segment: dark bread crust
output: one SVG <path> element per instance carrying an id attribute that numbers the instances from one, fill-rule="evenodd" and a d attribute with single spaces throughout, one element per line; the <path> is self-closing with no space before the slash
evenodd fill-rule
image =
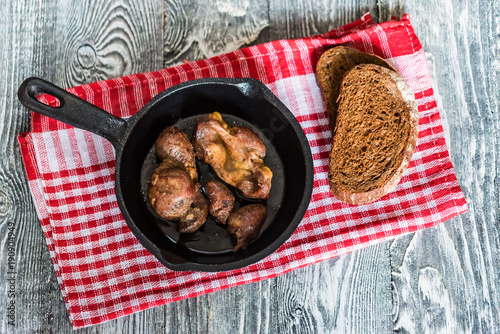
<path id="1" fill-rule="evenodd" d="M 361 71 L 368 71 L 373 78 L 378 81 L 384 82 L 390 94 L 387 94 L 387 98 L 402 99 L 404 102 L 409 113 L 409 123 L 407 140 L 403 150 L 401 152 L 401 156 L 393 157 L 399 161 L 399 165 L 393 166 L 392 175 L 387 175 L 382 184 L 374 188 L 367 191 L 361 191 L 341 185 L 335 183 L 337 171 L 335 168 L 336 162 L 332 159 L 338 159 L 338 152 L 334 152 L 334 147 L 338 128 L 342 113 L 347 112 L 343 103 L 354 103 L 347 97 L 343 95 L 345 88 L 343 87 L 349 83 L 342 83 L 338 100 L 340 101 L 339 116 L 336 122 L 333 140 L 334 144 L 330 153 L 330 168 L 329 172 L 330 190 L 341 201 L 354 205 L 370 203 L 382 197 L 394 189 L 399 182 L 411 159 L 418 137 L 418 111 L 413 92 L 401 76 L 394 71 L 375 65 L 369 65 L 365 64 L 356 66 L 343 77 L 353 77 Z M 375 98 L 372 96 L 361 96 L 361 99 L 370 99 Z M 364 104 L 364 101 L 355 100 L 354 102 Z"/>
<path id="2" fill-rule="evenodd" d="M 336 118 L 338 106 L 337 101 L 339 95 L 340 85 L 345 74 L 347 72 L 357 65 L 362 64 L 375 64 L 396 71 L 391 65 L 383 59 L 377 56 L 364 53 L 352 48 L 343 46 L 336 46 L 324 52 L 318 61 L 316 68 L 316 77 L 319 83 L 324 96 L 332 127 L 336 124 Z"/>

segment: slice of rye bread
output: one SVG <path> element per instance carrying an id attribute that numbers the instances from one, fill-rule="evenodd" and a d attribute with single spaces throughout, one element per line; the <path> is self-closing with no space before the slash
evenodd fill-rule
<path id="1" fill-rule="evenodd" d="M 412 90 L 400 75 L 393 71 L 377 65 L 369 64 L 356 65 L 345 75 L 341 84 L 338 101 L 338 116 L 334 132 L 332 147 L 330 154 L 329 179 L 331 192 L 341 201 L 352 204 L 364 204 L 373 202 L 391 191 L 399 182 L 411 159 L 418 138 L 418 114 L 417 105 Z"/>
<path id="2" fill-rule="evenodd" d="M 316 77 L 322 89 L 333 130 L 336 121 L 337 109 L 337 101 L 339 93 L 341 81 L 346 72 L 347 72 L 355 66 L 361 64 L 375 64 L 396 71 L 391 65 L 383 59 L 377 56 L 364 53 L 352 48 L 343 46 L 336 46 L 324 52 L 318 61 L 316 68 Z"/>

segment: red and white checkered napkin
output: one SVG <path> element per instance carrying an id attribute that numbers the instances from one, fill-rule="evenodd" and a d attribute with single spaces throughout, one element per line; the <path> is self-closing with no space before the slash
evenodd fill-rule
<path id="1" fill-rule="evenodd" d="M 375 24 L 367 13 L 359 20 L 323 35 L 294 40 L 281 40 L 243 49 L 216 57 L 155 72 L 134 75 L 73 88 L 68 91 L 118 116 L 125 117 L 133 115 L 154 96 L 170 86 L 189 80 L 206 77 L 251 77 L 261 80 L 291 110 L 305 131 L 311 147 L 314 160 L 314 189 L 308 211 L 294 234 L 279 250 L 256 264 L 238 270 L 217 273 L 173 272 L 163 266 L 134 237 L 120 214 L 114 191 L 114 152 L 110 143 L 97 136 L 34 113 L 31 132 L 18 135 L 30 187 L 54 265 L 57 277 L 73 326 L 77 328 L 99 323 L 154 306 L 276 276 L 298 268 L 370 245 L 384 239 L 433 226 L 467 210 L 467 205 L 456 179 L 445 143 L 442 125 L 431 85 L 431 79 L 425 55 L 406 15 L 401 20 Z M 329 192 L 327 176 L 331 131 L 324 101 L 315 79 L 314 66 L 323 50 L 338 44 L 344 44 L 387 59 L 395 66 L 414 91 L 420 115 L 418 143 L 411 162 L 400 183 L 394 191 L 372 204 L 353 206 L 339 202 Z"/>

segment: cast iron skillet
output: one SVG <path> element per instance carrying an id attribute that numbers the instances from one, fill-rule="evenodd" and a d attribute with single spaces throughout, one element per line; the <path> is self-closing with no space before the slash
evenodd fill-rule
<path id="1" fill-rule="evenodd" d="M 193 80 L 171 87 L 156 96 L 133 116 L 127 119 L 118 118 L 48 82 L 38 78 L 28 78 L 19 88 L 18 95 L 20 102 L 29 109 L 73 126 L 90 131 L 109 140 L 116 150 L 115 189 L 118 203 L 125 220 L 136 237 L 160 262 L 172 270 L 211 271 L 221 271 L 237 269 L 259 261 L 279 248 L 295 230 L 305 213 L 311 197 L 313 182 L 313 166 L 311 152 L 304 132 L 291 112 L 260 81 L 248 78 L 240 79 L 227 79 L 217 78 Z M 176 124 L 188 132 L 200 116 L 218 110 L 228 122 L 237 125 L 246 124 L 259 133 L 266 145 L 268 153 L 266 164 L 270 165 L 274 175 L 269 201 L 272 208 L 268 208 L 268 216 L 272 221 L 266 222 L 260 236 L 243 251 L 232 253 L 229 237 L 222 227 L 208 221 L 194 237 L 175 236 L 175 223 L 163 221 L 151 210 L 144 194 L 144 188 L 154 165 L 154 161 L 149 165 L 143 161 L 151 160 L 152 148 L 157 137 L 164 128 Z M 51 107 L 38 101 L 37 96 L 43 94 L 52 95 L 60 101 L 60 107 Z M 201 176 L 214 177 L 206 166 Z"/>

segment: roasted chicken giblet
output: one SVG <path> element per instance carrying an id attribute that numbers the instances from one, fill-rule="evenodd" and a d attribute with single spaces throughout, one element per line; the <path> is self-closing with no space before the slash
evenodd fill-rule
<path id="1" fill-rule="evenodd" d="M 209 180 L 205 186 L 205 191 L 209 199 L 209 203 L 208 210 L 211 216 L 213 216 L 219 223 L 226 224 L 227 219 L 232 211 L 233 211 L 235 199 L 232 193 L 225 185 L 218 181 L 214 180 Z"/>
<path id="2" fill-rule="evenodd" d="M 201 192 L 198 192 L 194 200 L 184 216 L 180 220 L 178 226 L 178 231 L 181 233 L 192 233 L 196 231 L 206 222 L 208 213 L 208 207 L 207 202 L 205 198 Z"/>
<path id="3" fill-rule="evenodd" d="M 186 134 L 178 128 L 171 126 L 163 130 L 155 142 L 155 152 L 159 159 L 162 161 L 168 158 L 174 161 L 177 161 L 181 163 L 189 174 L 195 183 L 198 181 L 198 177 L 195 159 L 195 154 L 192 146 Z"/>
<path id="4" fill-rule="evenodd" d="M 173 161 L 169 159 L 165 159 L 154 171 L 152 176 L 149 182 L 148 197 L 152 207 L 157 214 L 163 218 L 169 220 L 178 220 L 185 215 L 195 198 L 197 191 L 197 187 L 190 176 L 185 170 L 180 163 Z"/>
<path id="5" fill-rule="evenodd" d="M 263 159 L 266 153 L 266 149 L 262 141 L 256 133 L 246 127 L 232 127 L 225 123 L 220 113 L 215 112 L 200 119 L 197 124 L 192 138 L 193 146 L 196 152 L 198 159 L 211 165 L 219 177 L 225 182 L 239 189 L 245 197 L 256 199 L 264 199 L 268 198 L 271 186 L 272 173 L 270 169 L 264 165 Z"/>
<path id="6" fill-rule="evenodd" d="M 158 215 L 165 219 L 179 221 L 177 229 L 181 233 L 191 233 L 195 231 L 205 223 L 208 212 L 207 202 L 202 193 L 198 191 L 200 187 L 198 183 L 198 176 L 196 168 L 195 155 L 191 144 L 186 134 L 176 127 L 167 127 L 160 135 L 155 143 L 155 153 L 161 161 L 160 166 L 156 168 L 149 182 L 148 196 L 152 207 Z"/>
<path id="7" fill-rule="evenodd" d="M 228 225 L 227 232 L 233 236 L 235 240 L 235 245 L 232 251 L 236 252 L 241 249 L 245 249 L 249 243 L 259 236 L 260 230 L 265 219 L 266 215 L 266 207 L 261 204 L 250 204 L 239 209 L 230 215 L 228 219 Z"/>

